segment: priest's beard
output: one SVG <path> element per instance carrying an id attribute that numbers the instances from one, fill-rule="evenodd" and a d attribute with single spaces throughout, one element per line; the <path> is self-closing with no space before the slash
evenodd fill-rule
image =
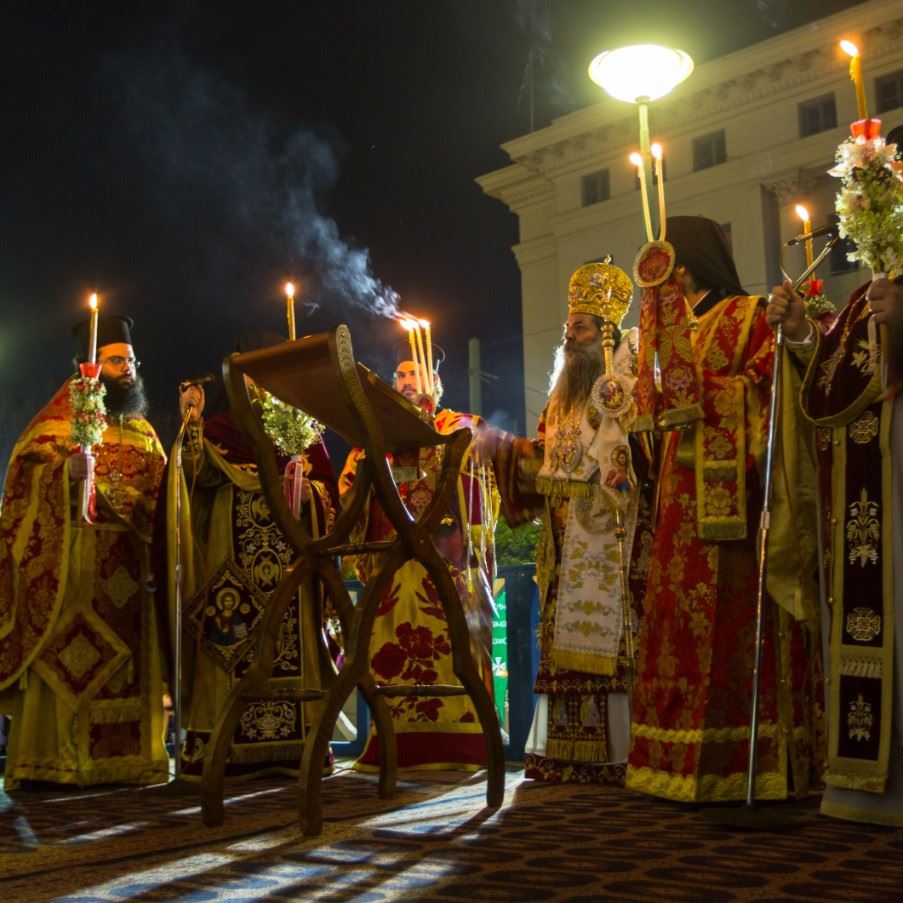
<path id="1" fill-rule="evenodd" d="M 588 399 L 594 383 L 603 374 L 604 362 L 601 344 L 595 343 L 585 346 L 578 345 L 567 339 L 556 350 L 553 368 L 550 378 L 550 399 L 555 402 L 565 411 L 574 410 L 584 405 Z"/>
<path id="2" fill-rule="evenodd" d="M 106 388 L 105 404 L 108 413 L 115 416 L 142 415 L 146 413 L 148 408 L 148 402 L 143 381 L 139 373 L 133 375 L 116 377 L 111 379 L 101 376 L 101 380 Z"/>

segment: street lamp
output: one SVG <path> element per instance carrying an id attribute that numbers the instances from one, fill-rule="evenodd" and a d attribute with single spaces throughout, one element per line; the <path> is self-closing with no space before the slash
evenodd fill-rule
<path id="1" fill-rule="evenodd" d="M 648 103 L 665 96 L 692 73 L 694 66 L 693 60 L 685 51 L 647 44 L 628 46 L 601 53 L 591 61 L 588 71 L 589 77 L 615 99 L 637 104 L 639 115 L 640 147 L 644 174 L 648 184 L 652 185 L 652 162 L 648 118 Z M 651 233 L 650 240 L 656 236 Z"/>

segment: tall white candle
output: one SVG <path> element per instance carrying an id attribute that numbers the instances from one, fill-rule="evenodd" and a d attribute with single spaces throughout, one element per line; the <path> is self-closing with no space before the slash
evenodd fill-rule
<path id="1" fill-rule="evenodd" d="M 89 324 L 88 360 L 92 364 L 96 364 L 97 352 L 97 337 L 99 308 L 98 301 L 98 297 L 96 293 L 92 293 L 89 298 L 90 315 Z"/>

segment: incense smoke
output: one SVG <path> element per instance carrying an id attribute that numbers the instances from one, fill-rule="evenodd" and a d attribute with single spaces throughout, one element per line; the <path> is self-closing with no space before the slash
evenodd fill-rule
<path id="1" fill-rule="evenodd" d="M 147 53 L 112 56 L 100 69 L 99 83 L 110 95 L 122 166 L 151 188 L 149 194 L 162 228 L 183 236 L 178 270 L 194 282 L 192 294 L 222 301 L 224 292 L 265 292 L 268 288 L 254 283 L 253 270 L 293 267 L 302 281 L 303 311 L 309 313 L 319 301 L 333 309 L 352 307 L 379 316 L 394 316 L 398 309 L 398 295 L 371 273 L 369 252 L 341 238 L 337 224 L 322 211 L 339 175 L 340 140 L 267 113 L 225 75 L 190 62 L 172 39 Z"/>

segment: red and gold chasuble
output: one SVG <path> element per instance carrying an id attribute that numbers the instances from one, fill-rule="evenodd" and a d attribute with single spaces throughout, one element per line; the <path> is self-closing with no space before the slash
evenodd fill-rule
<path id="1" fill-rule="evenodd" d="M 732 295 L 696 320 L 682 296 L 682 308 L 670 312 L 667 332 L 659 335 L 659 346 L 677 350 L 671 357 L 679 371 L 676 383 L 662 362 L 661 380 L 684 411 L 696 408 L 703 415 L 697 422 L 677 418 L 686 430 L 664 433 L 659 490 L 659 505 L 639 639 L 627 787 L 681 801 L 744 799 L 746 790 L 757 585 L 756 534 L 760 508 L 759 473 L 766 435 L 773 345 L 759 298 Z M 813 748 L 809 702 L 818 695 L 810 657 L 818 639 L 768 596 L 760 689 L 757 798 L 785 798 L 791 791 L 804 792 L 812 780 Z M 685 405 L 676 391 L 691 372 L 699 375 L 699 389 Z M 678 334 L 689 338 L 694 367 L 688 370 L 686 344 L 665 342 Z M 668 421 L 659 398 L 656 416 Z M 674 320 L 685 322 L 688 332 L 676 329 Z"/>
<path id="2" fill-rule="evenodd" d="M 162 743 L 163 726 L 160 639 L 149 586 L 151 523 L 165 458 L 155 433 L 144 417 L 112 418 L 95 453 L 97 509 L 94 525 L 77 524 L 66 460 L 76 448 L 71 438 L 71 411 L 67 383 L 29 425 L 13 451 L 5 488 L 0 532 L 0 688 L 14 717 L 6 775 L 8 788 L 25 779 L 84 784 L 115 782 L 151 783 L 167 779 L 168 766 Z"/>
<path id="3" fill-rule="evenodd" d="M 398 570 L 379 607 L 371 641 L 371 671 L 377 684 L 460 684 L 453 671 L 447 623 L 436 588 L 419 562 L 410 559 Z M 468 695 L 439 697 L 403 697 L 387 700 L 393 717 L 400 769 L 477 769 L 485 765 L 485 747 L 480 724 Z M 469 578 L 463 566 L 448 565 L 465 609 L 472 638 L 490 625 L 492 603 L 489 576 L 494 573 L 493 525 L 497 515 L 498 499 L 491 476 L 472 466 L 469 452 L 461 466 L 457 503 L 450 515 L 454 524 L 436 538 L 438 548 L 451 563 L 466 552 L 468 533 L 475 558 Z M 389 458 L 400 496 L 412 515 L 417 518 L 432 499 L 442 462 L 443 448 L 433 447 Z M 352 541 L 375 541 L 391 539 L 395 532 L 376 498 L 369 500 Z M 443 435 L 463 428 L 476 428 L 481 421 L 472 415 L 443 410 L 435 417 L 434 428 Z M 351 490 L 363 450 L 353 449 L 338 481 L 341 498 Z M 361 771 L 378 770 L 378 743 L 372 730 L 365 750 L 354 766 Z M 362 583 L 366 583 L 372 563 L 370 556 L 360 556 L 354 563 Z M 484 678 L 491 684 L 488 662 L 484 661 Z M 474 649 L 477 661 L 484 657 L 481 649 Z"/>
<path id="4" fill-rule="evenodd" d="M 894 638 L 893 556 L 891 542 L 892 497 L 890 434 L 892 403 L 885 398 L 874 344 L 869 335 L 869 312 L 864 287 L 855 293 L 828 333 L 819 337 L 802 393 L 804 411 L 816 426 L 822 537 L 826 553 L 823 566 L 831 617 L 827 784 L 841 788 L 879 793 L 885 789 L 891 740 Z"/>

